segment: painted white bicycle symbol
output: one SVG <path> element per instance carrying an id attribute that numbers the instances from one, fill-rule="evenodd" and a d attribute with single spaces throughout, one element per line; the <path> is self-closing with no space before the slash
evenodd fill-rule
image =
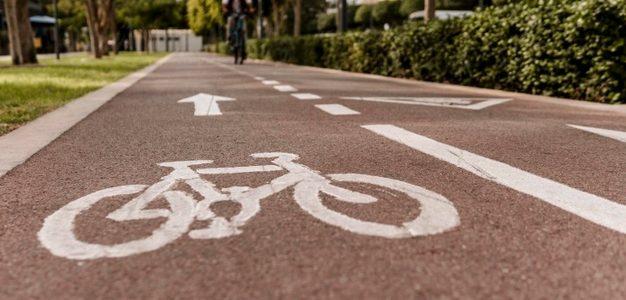
<path id="1" fill-rule="evenodd" d="M 460 223 L 458 214 L 453 204 L 443 196 L 414 185 L 400 181 L 381 177 L 358 174 L 331 174 L 325 177 L 303 165 L 296 163 L 298 155 L 286 153 L 258 153 L 251 156 L 255 158 L 274 158 L 271 165 L 222 168 L 204 168 L 193 170 L 191 166 L 209 164 L 213 161 L 187 161 L 163 163 L 158 166 L 173 168 L 172 172 L 153 185 L 128 185 L 109 188 L 98 191 L 71 202 L 46 218 L 43 226 L 38 235 L 43 245 L 55 255 L 72 259 L 93 259 L 107 257 L 123 257 L 155 250 L 177 239 L 186 233 L 193 239 L 212 239 L 228 237 L 242 233 L 241 228 L 261 210 L 261 200 L 290 187 L 294 188 L 293 197 L 300 207 L 314 217 L 328 224 L 359 234 L 389 238 L 404 238 L 436 234 L 452 229 Z M 106 198 L 141 193 L 125 205 L 109 214 L 107 218 L 116 221 L 128 221 L 165 218 L 165 222 L 148 237 L 114 245 L 91 244 L 78 240 L 74 232 L 74 222 L 77 216 L 91 208 L 96 203 Z M 375 197 L 333 185 L 331 181 L 369 184 L 399 192 L 419 202 L 421 210 L 416 218 L 399 226 L 365 221 L 353 218 L 326 207 L 321 198 L 322 192 L 341 201 L 364 204 L 377 202 Z M 218 190 L 214 184 L 204 179 L 199 175 L 269 172 L 284 170 L 289 172 L 264 185 L 254 188 L 236 186 Z M 239 213 L 230 218 L 218 216 L 211 209 L 211 205 L 222 201 L 234 201 L 242 207 Z M 173 190 L 180 183 L 185 183 L 202 197 L 202 201 L 197 201 L 189 193 Z M 166 199 L 170 209 L 148 209 L 149 204 L 158 199 Z M 211 222 L 207 228 L 189 231 L 190 226 L 195 220 Z"/>

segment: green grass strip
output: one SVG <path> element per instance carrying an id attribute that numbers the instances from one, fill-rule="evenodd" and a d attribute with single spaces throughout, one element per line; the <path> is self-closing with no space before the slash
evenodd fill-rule
<path id="1" fill-rule="evenodd" d="M 59 107 L 72 100 L 122 78 L 132 72 L 138 70 L 151 64 L 166 54 L 162 53 L 148 54 L 134 53 L 124 53 L 117 55 L 97 60 L 86 55 L 64 57 L 59 61 L 52 59 L 42 59 L 39 65 L 15 67 L 4 63 L 0 63 L 0 135 L 3 135 L 36 118 Z"/>

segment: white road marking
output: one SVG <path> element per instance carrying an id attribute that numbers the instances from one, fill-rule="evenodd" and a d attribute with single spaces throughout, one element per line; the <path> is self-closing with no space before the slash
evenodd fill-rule
<path id="1" fill-rule="evenodd" d="M 264 80 L 261 82 L 265 85 L 279 85 L 280 83 L 280 82 L 273 80 Z"/>
<path id="2" fill-rule="evenodd" d="M 486 158 L 436 141 L 392 125 L 367 125 L 362 127 L 387 138 L 444 161 L 470 172 L 483 178 L 508 187 L 525 194 L 532 196 L 599 225 L 612 229 L 621 233 L 626 233 L 626 206 L 565 185 L 530 173 L 497 161 Z"/>
<path id="3" fill-rule="evenodd" d="M 321 99 L 321 97 L 317 95 L 309 93 L 293 93 L 290 95 L 300 100 L 317 100 Z"/>
<path id="4" fill-rule="evenodd" d="M 511 99 L 481 98 L 462 98 L 440 97 L 343 97 L 340 99 L 377 102 L 415 105 L 432 106 L 447 107 L 474 110 L 479 110 L 513 100 Z"/>
<path id="5" fill-rule="evenodd" d="M 296 92 L 297 90 L 297 89 L 289 85 L 277 85 L 272 87 L 275 87 L 273 88 L 281 92 Z"/>
<path id="6" fill-rule="evenodd" d="M 319 104 L 321 105 L 316 105 L 314 106 L 323 111 L 332 115 L 358 115 L 361 113 L 359 112 L 351 109 L 345 106 L 338 104 Z"/>
<path id="7" fill-rule="evenodd" d="M 178 103 L 194 103 L 195 109 L 194 116 L 209 116 L 222 115 L 218 102 L 223 101 L 235 101 L 235 99 L 226 97 L 201 93 L 194 96 L 183 99 L 178 101 Z"/>
<path id="8" fill-rule="evenodd" d="M 626 143 L 626 132 L 605 129 L 599 128 L 590 127 L 575 125 L 568 124 L 567 126 L 588 132 L 596 134 L 613 139 L 614 139 L 621 142 Z"/>
<path id="9" fill-rule="evenodd" d="M 254 79 L 259 81 L 263 81 L 266 79 L 263 77 L 254 77 Z"/>

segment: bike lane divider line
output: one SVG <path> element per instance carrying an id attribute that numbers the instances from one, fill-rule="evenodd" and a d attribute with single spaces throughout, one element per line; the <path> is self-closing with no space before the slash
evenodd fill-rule
<path id="1" fill-rule="evenodd" d="M 558 182 L 535 175 L 504 163 L 480 156 L 449 145 L 444 144 L 393 125 L 364 125 L 362 127 L 384 137 L 456 166 L 483 178 L 531 196 L 592 222 L 626 235 L 626 206 L 610 200 L 582 191 L 573 188 Z"/>
<path id="2" fill-rule="evenodd" d="M 599 128 L 582 126 L 578 125 L 567 124 L 567 126 L 577 129 L 609 138 L 625 143 L 626 143 L 626 132 L 619 131 L 615 130 L 611 130 Z"/>
<path id="3" fill-rule="evenodd" d="M 315 105 L 317 108 L 329 114 L 334 115 L 360 115 L 360 112 L 351 109 L 347 107 L 340 104 L 321 104 L 319 105 Z"/>
<path id="4" fill-rule="evenodd" d="M 275 85 L 277 86 L 273 86 L 273 88 L 281 92 L 294 92 L 298 91 L 297 89 L 292 86 L 288 85 Z"/>
<path id="5" fill-rule="evenodd" d="M 119 94 L 139 81 L 168 61 L 173 56 L 170 54 L 147 67 L 130 74 L 119 80 L 80 97 L 64 105 L 1 137 L 0 139 L 0 177 L 24 162 L 82 120 Z"/>
<path id="6" fill-rule="evenodd" d="M 290 95 L 299 100 L 319 100 L 323 98 L 319 96 L 314 94 L 308 93 L 293 93 Z"/>
<path id="7" fill-rule="evenodd" d="M 262 84 L 267 85 L 278 85 L 281 83 L 275 80 L 264 80 L 263 79 Z"/>
<path id="8" fill-rule="evenodd" d="M 258 77 L 254 77 L 254 79 L 259 81 L 263 81 L 266 79 L 264 77 L 260 77 L 256 76 Z"/>

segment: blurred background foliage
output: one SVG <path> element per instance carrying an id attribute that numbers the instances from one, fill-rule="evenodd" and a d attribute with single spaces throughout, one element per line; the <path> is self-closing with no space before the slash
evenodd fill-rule
<path id="1" fill-rule="evenodd" d="M 426 25 L 421 22 L 406 22 L 389 30 L 370 29 L 339 35 L 314 35 L 299 37 L 284 36 L 249 42 L 249 51 L 253 57 L 270 59 L 284 62 L 432 81 L 453 83 L 610 103 L 626 103 L 626 2 L 619 0 L 546 0 L 512 1 L 502 0 L 487 8 L 478 10 L 470 17 L 435 21 Z M 387 8 L 379 8 L 374 18 L 375 6 L 369 13 L 361 7 L 355 11 L 355 20 L 368 25 L 370 13 L 375 24 L 381 21 Z"/>

